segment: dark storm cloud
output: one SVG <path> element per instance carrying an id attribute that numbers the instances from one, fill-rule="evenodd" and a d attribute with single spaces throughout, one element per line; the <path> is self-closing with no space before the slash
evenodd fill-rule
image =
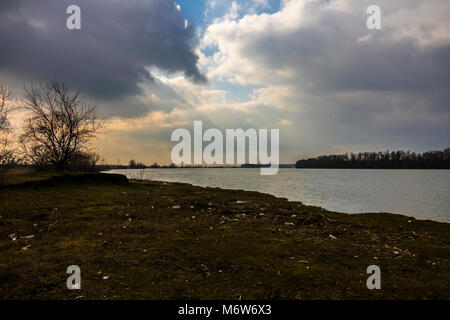
<path id="1" fill-rule="evenodd" d="M 193 51 L 196 41 L 195 30 L 191 27 L 185 28 L 183 17 L 171 0 L 135 0 L 131 1 L 111 0 L 39 0 L 1 0 L 0 5 L 0 74 L 2 78 L 10 77 L 27 82 L 35 79 L 47 81 L 56 78 L 98 100 L 122 99 L 128 96 L 138 95 L 142 93 L 140 84 L 145 83 L 155 84 L 151 75 L 146 68 L 155 67 L 168 72 L 184 72 L 185 76 L 196 83 L 204 83 L 206 79 L 197 68 L 198 57 Z M 81 9 L 81 30 L 70 30 L 66 28 L 67 6 L 77 4 Z"/>

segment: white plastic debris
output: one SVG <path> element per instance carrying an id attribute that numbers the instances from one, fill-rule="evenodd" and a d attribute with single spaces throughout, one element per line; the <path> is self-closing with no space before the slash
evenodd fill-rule
<path id="1" fill-rule="evenodd" d="M 171 208 L 176 209 L 178 209 L 182 207 L 180 205 L 176 205 Z"/>
<path id="2" fill-rule="evenodd" d="M 21 248 L 22 251 L 24 251 L 28 250 L 31 246 L 32 245 L 28 245 L 26 246 Z"/>
<path id="3" fill-rule="evenodd" d="M 334 240 L 338 240 L 338 238 L 331 234 L 330 233 L 329 237 Z"/>
<path id="4" fill-rule="evenodd" d="M 17 237 L 15 233 L 11 234 L 9 234 L 8 237 L 10 240 L 15 241 L 17 240 Z"/>

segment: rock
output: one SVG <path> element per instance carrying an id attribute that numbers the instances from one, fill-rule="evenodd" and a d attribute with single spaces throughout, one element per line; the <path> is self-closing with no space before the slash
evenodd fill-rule
<path id="1" fill-rule="evenodd" d="M 297 262 L 302 263 L 308 264 L 310 262 L 306 260 L 300 260 Z"/>
<path id="2" fill-rule="evenodd" d="M 285 222 L 285 225 L 288 226 L 293 226 L 296 225 L 292 222 Z"/>

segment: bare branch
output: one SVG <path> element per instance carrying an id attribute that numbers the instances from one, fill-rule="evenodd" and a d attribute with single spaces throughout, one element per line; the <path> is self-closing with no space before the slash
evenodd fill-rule
<path id="1" fill-rule="evenodd" d="M 50 85 L 37 84 L 25 88 L 24 110 L 29 113 L 24 124 L 24 130 L 20 140 L 29 159 L 35 164 L 45 166 L 52 166 L 60 170 L 67 169 L 69 165 L 75 158 L 79 159 L 80 154 L 88 153 L 90 140 L 102 131 L 103 122 L 97 120 L 95 112 L 95 106 L 90 105 L 77 93 L 72 93 L 65 84 L 54 81 Z"/>
<path id="2" fill-rule="evenodd" d="M 14 154 L 13 150 L 10 145 L 8 137 L 11 132 L 10 124 L 8 118 L 9 114 L 12 109 L 12 104 L 11 106 L 12 98 L 12 91 L 6 87 L 2 84 L 0 84 L 0 165 L 8 164 L 12 162 L 14 158 Z"/>

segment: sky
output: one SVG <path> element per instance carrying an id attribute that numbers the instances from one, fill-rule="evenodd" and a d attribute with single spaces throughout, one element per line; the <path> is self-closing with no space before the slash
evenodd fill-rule
<path id="1" fill-rule="evenodd" d="M 177 0 L 95 0 L 1 0 L 0 5 L 0 82 L 12 88 L 18 97 L 23 93 L 23 86 L 32 82 L 58 80 L 79 91 L 96 106 L 99 116 L 106 121 L 107 131 L 95 141 L 95 148 L 104 158 L 106 163 L 126 163 L 131 159 L 146 163 L 170 164 L 170 151 L 176 143 L 170 141 L 171 133 L 178 128 L 192 129 L 194 120 L 202 120 L 204 128 L 233 129 L 280 129 L 280 163 L 294 163 L 297 159 L 324 154 L 366 151 L 405 150 L 420 152 L 450 147 L 450 2 L 445 0 L 246 0 Z M 81 30 L 68 30 L 66 26 L 66 8 L 74 3 L 81 8 Z M 367 6 L 377 4 L 381 10 L 381 30 L 367 29 Z"/>

